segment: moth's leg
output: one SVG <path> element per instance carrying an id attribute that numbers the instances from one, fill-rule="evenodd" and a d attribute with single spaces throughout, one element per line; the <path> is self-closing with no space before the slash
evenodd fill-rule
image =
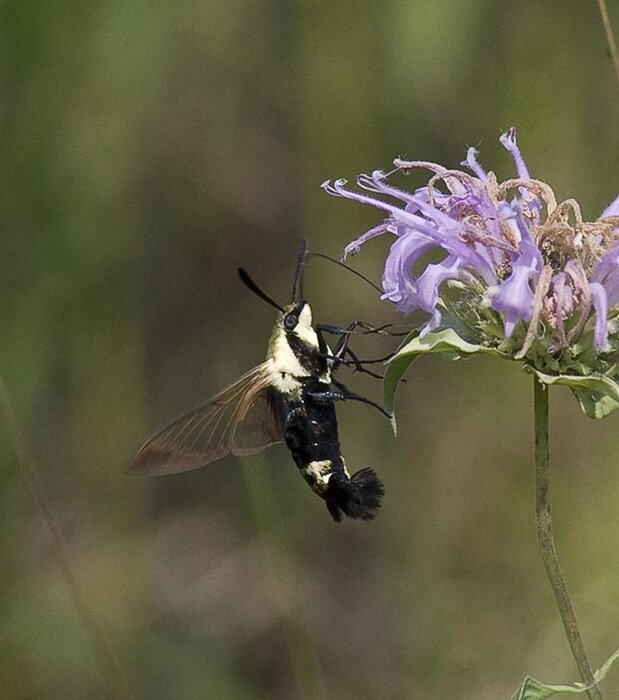
<path id="1" fill-rule="evenodd" d="M 365 403 L 375 408 L 388 418 L 390 419 L 393 417 L 388 413 L 378 404 L 371 400 L 348 391 L 344 385 L 335 381 L 331 383 L 335 388 L 330 388 L 322 390 L 315 390 L 307 392 L 307 395 L 319 401 L 336 401 L 353 400 Z"/>
<path id="2" fill-rule="evenodd" d="M 359 320 L 354 320 L 348 327 L 344 328 L 327 324 L 317 324 L 317 333 L 329 333 L 333 335 L 339 335 L 340 338 L 332 354 L 335 357 L 343 357 L 347 347 L 351 335 L 357 332 L 357 328 L 362 328 L 364 333 L 374 332 L 381 333 L 385 330 L 386 326 L 376 329 L 366 322 Z"/>
<path id="3" fill-rule="evenodd" d="M 408 331 L 403 333 L 387 330 L 394 327 L 393 324 L 386 324 L 379 327 L 375 327 L 365 321 L 355 320 L 348 327 L 344 328 L 327 324 L 318 324 L 316 328 L 319 339 L 319 350 L 324 353 L 327 346 L 323 333 L 328 333 L 341 336 L 333 351 L 331 359 L 338 358 L 343 359 L 347 351 L 351 335 L 356 334 L 361 334 L 365 335 L 374 333 L 384 335 L 395 336 L 393 337 L 408 335 Z M 363 361 L 356 359 L 349 364 L 366 364 L 383 362 L 389 359 L 393 355 L 389 355 L 379 359 Z M 339 364 L 346 364 L 342 362 Z"/>
<path id="4" fill-rule="evenodd" d="M 395 336 L 409 334 L 391 332 L 387 330 L 393 327 L 392 323 L 376 328 L 363 321 L 355 320 L 346 329 L 326 324 L 318 324 L 316 327 L 319 344 L 319 352 L 321 356 L 333 362 L 336 366 L 341 365 L 352 367 L 354 371 L 365 373 L 375 378 L 382 379 L 383 376 L 364 368 L 366 364 L 381 364 L 392 358 L 395 353 L 390 353 L 382 357 L 362 361 L 348 346 L 352 334 L 356 333 L 358 328 L 362 329 L 361 334 L 376 333 Z M 327 344 L 324 337 L 324 333 L 329 333 L 341 336 L 333 352 L 329 354 Z"/>
<path id="5" fill-rule="evenodd" d="M 347 348 L 345 354 L 350 357 L 350 361 L 349 366 L 352 366 L 354 372 L 356 371 L 367 374 L 373 378 L 382 379 L 384 378 L 383 375 L 374 372 L 365 368 L 363 365 L 371 362 L 372 361 L 367 362 L 361 361 L 351 349 Z"/>

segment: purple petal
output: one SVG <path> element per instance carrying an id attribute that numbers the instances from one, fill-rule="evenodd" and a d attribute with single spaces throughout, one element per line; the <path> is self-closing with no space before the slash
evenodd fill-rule
<path id="1" fill-rule="evenodd" d="M 354 255 L 359 252 L 362 245 L 371 239 L 382 234 L 390 231 L 390 227 L 388 221 L 385 221 L 379 225 L 368 230 L 359 236 L 345 247 L 343 251 L 342 260 L 343 261 L 350 255 Z"/>
<path id="2" fill-rule="evenodd" d="M 450 255 L 439 263 L 428 265 L 422 274 L 417 280 L 418 307 L 430 313 L 434 311 L 439 299 L 439 290 L 442 283 L 448 279 L 458 279 L 461 275 L 461 262 L 456 256 Z"/>
<path id="3" fill-rule="evenodd" d="M 569 305 L 571 301 L 571 297 L 566 293 L 570 290 L 567 286 L 567 275 L 563 272 L 559 272 L 553 276 L 553 295 L 555 303 L 555 318 L 558 347 L 564 347 L 567 343 L 564 327 L 564 319 L 570 315 L 571 311 Z"/>
<path id="4" fill-rule="evenodd" d="M 609 275 L 619 268 L 619 244 L 616 244 L 604 253 L 594 268 L 590 278 L 592 282 L 599 282 L 604 284 L 607 277 Z"/>
<path id="5" fill-rule="evenodd" d="M 607 344 L 608 338 L 608 324 L 607 320 L 608 308 L 608 302 L 606 292 L 600 283 L 590 283 L 591 300 L 596 314 L 596 321 L 594 331 L 594 344 L 597 349 L 601 349 Z"/>
<path id="6" fill-rule="evenodd" d="M 417 280 L 418 302 L 419 308 L 431 314 L 431 318 L 426 324 L 420 333 L 422 337 L 439 326 L 442 316 L 440 308 L 438 307 L 440 286 L 449 279 L 457 279 L 461 277 L 461 261 L 455 256 L 449 256 L 440 263 L 428 265 L 423 273 Z"/>
<path id="7" fill-rule="evenodd" d="M 402 201 L 408 204 L 415 201 L 415 193 L 411 193 L 391 185 L 386 181 L 386 177 L 384 171 L 376 170 L 370 176 L 364 174 L 357 176 L 357 184 L 362 188 L 368 191 L 380 194 L 386 194 Z"/>
<path id="8" fill-rule="evenodd" d="M 607 275 L 602 285 L 604 288 L 606 294 L 609 307 L 615 307 L 619 302 L 619 270 L 615 268 L 611 273 Z"/>
<path id="9" fill-rule="evenodd" d="M 542 269 L 542 261 L 539 252 L 534 245 L 524 244 L 522 253 L 516 261 L 512 262 L 512 271 L 509 277 L 500 285 L 498 290 L 492 299 L 491 305 L 497 312 L 505 314 L 505 336 L 510 338 L 517 322 L 521 320 L 527 322 L 531 319 L 533 307 L 534 293 L 530 284 L 531 277 Z"/>
<path id="10" fill-rule="evenodd" d="M 601 214 L 600 218 L 615 216 L 619 216 L 619 194 Z"/>
<path id="11" fill-rule="evenodd" d="M 603 254 L 591 274 L 590 281 L 592 285 L 597 283 L 601 284 L 604 289 L 609 306 L 615 306 L 619 301 L 619 244 L 617 244 Z"/>
<path id="12" fill-rule="evenodd" d="M 540 262 L 540 271 L 541 269 L 541 254 L 537 248 L 537 244 L 532 234 L 530 225 L 522 213 L 520 206 L 516 203 L 514 203 L 510 206 L 512 213 L 512 219 L 516 224 L 518 232 L 520 236 L 520 248 L 524 253 L 525 247 L 530 255 L 537 256 Z"/>
<path id="13" fill-rule="evenodd" d="M 340 179 L 331 184 L 328 180 L 321 185 L 327 193 L 347 198 L 377 207 L 391 214 L 394 223 L 425 235 L 448 252 L 460 256 L 467 266 L 477 271 L 487 283 L 494 283 L 495 275 L 492 264 L 471 246 L 468 246 L 460 240 L 459 235 L 463 229 L 463 224 L 441 211 L 434 205 L 428 202 L 427 193 L 422 196 L 413 194 L 409 196 L 409 206 L 403 209 L 373 197 L 349 190 L 345 186 L 347 181 Z M 371 181 L 380 191 L 397 196 L 398 190 L 385 185 L 383 181 L 377 178 L 363 181 L 369 185 Z M 411 213 L 409 209 L 413 208 L 413 204 L 423 216 Z"/>
<path id="14" fill-rule="evenodd" d="M 433 248 L 436 244 L 418 232 L 409 232 L 396 240 L 392 245 L 386 260 L 382 281 L 384 292 L 383 297 L 392 300 L 402 313 L 409 313 L 418 308 L 417 287 L 412 275 L 412 268 L 419 257 Z"/>
<path id="15" fill-rule="evenodd" d="M 410 213 L 406 210 L 385 202 L 380 199 L 355 192 L 346 188 L 347 181 L 344 179 L 337 179 L 332 185 L 330 181 L 325 181 L 321 186 L 324 191 L 335 196 L 339 196 L 370 205 L 387 212 L 393 217 L 394 222 L 422 232 L 431 237 L 437 237 L 436 227 L 428 220 Z M 439 234 L 438 238 L 442 238 Z"/>
<path id="16" fill-rule="evenodd" d="M 514 160 L 517 172 L 519 178 L 526 179 L 530 179 L 529 172 L 516 142 L 516 129 L 512 127 L 508 131 L 508 132 L 500 136 L 500 141 L 504 148 L 506 148 L 512 156 Z"/>
<path id="17" fill-rule="evenodd" d="M 327 193 L 335 196 L 339 196 L 363 203 L 368 204 L 391 213 L 396 208 L 378 199 L 350 190 L 346 188 L 347 183 L 347 179 L 337 179 L 331 185 L 331 181 L 327 180 L 321 184 L 321 188 Z"/>
<path id="18" fill-rule="evenodd" d="M 449 253 L 457 256 L 470 268 L 478 272 L 487 284 L 493 284 L 496 279 L 495 272 L 489 260 L 478 252 L 475 248 L 461 241 L 461 235 L 464 231 L 464 226 L 462 222 L 454 219 L 431 205 L 418 200 L 419 210 L 425 217 L 436 224 L 436 228 L 430 231 L 426 230 L 425 234 L 430 236 Z"/>
<path id="19" fill-rule="evenodd" d="M 487 179 L 487 175 L 486 173 L 477 160 L 478 151 L 473 147 L 469 147 L 467 151 L 467 155 L 466 159 L 462 162 L 461 161 L 461 165 L 468 167 L 479 179 L 485 182 Z"/>

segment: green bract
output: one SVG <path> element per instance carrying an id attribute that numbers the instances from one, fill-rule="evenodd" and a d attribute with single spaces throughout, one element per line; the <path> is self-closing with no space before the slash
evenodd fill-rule
<path id="1" fill-rule="evenodd" d="M 488 354 L 503 359 L 513 359 L 513 355 L 500 347 L 494 348 L 480 344 L 452 320 L 451 324 L 446 324 L 422 336 L 416 331 L 410 334 L 387 364 L 384 380 L 384 397 L 387 411 L 394 414 L 395 393 L 399 383 L 411 364 L 421 355 L 428 353 L 438 354 L 452 360 L 467 358 L 479 353 Z M 523 359 L 523 369 L 536 375 L 540 382 L 546 385 L 565 385 L 571 389 L 585 415 L 592 418 L 603 418 L 619 406 L 619 365 L 606 363 L 603 372 L 591 371 L 584 362 L 578 362 L 575 355 L 572 373 L 555 373 L 538 369 L 541 363 L 538 358 L 535 366 Z M 549 355 L 545 364 L 552 370 L 552 359 Z"/>

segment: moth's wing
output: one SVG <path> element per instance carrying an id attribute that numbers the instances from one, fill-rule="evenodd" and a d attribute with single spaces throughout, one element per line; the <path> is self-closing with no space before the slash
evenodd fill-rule
<path id="1" fill-rule="evenodd" d="M 259 381 L 250 393 L 248 400 L 239 405 L 235 418 L 231 443 L 231 453 L 236 456 L 245 456 L 259 452 L 269 445 L 284 441 L 284 416 L 283 407 L 279 394 L 267 383 L 261 385 Z"/>
<path id="2" fill-rule="evenodd" d="M 139 450 L 130 471 L 150 475 L 164 475 L 197 469 L 221 458 L 232 452 L 236 455 L 255 453 L 274 443 L 282 440 L 281 418 L 275 415 L 276 408 L 271 403 L 270 381 L 266 363 L 263 363 L 245 374 L 237 381 L 213 397 L 204 405 L 184 415 L 148 439 Z"/>

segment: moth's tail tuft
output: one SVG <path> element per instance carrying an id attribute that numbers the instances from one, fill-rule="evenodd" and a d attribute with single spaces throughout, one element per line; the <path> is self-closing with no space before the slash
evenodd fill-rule
<path id="1" fill-rule="evenodd" d="M 381 504 L 381 499 L 384 494 L 384 488 L 374 471 L 370 468 L 365 468 L 353 474 L 350 478 L 334 474 L 329 481 L 329 486 L 324 497 L 329 511 L 335 521 L 340 522 L 342 518 L 342 514 L 353 519 L 371 520 L 375 517 Z"/>

